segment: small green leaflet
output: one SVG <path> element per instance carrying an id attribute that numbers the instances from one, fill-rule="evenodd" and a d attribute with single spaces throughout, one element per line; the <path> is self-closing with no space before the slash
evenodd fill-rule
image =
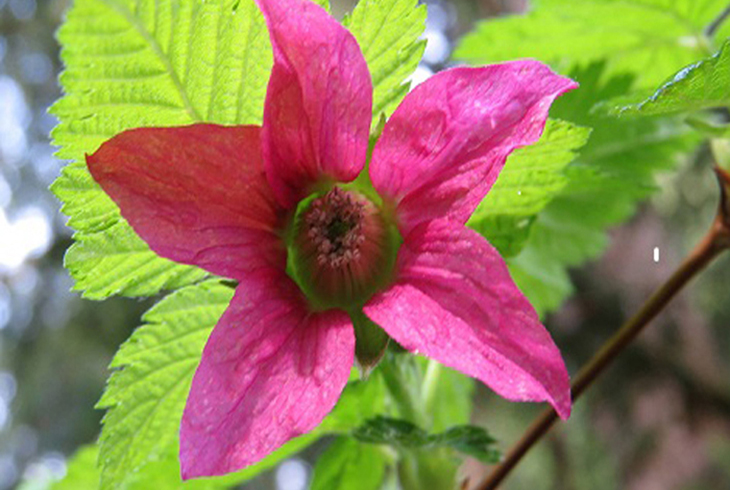
<path id="1" fill-rule="evenodd" d="M 609 59 L 608 74 L 636 72 L 638 87 L 653 87 L 679 68 L 709 53 L 711 42 L 704 37 L 703 30 L 728 4 L 724 0 L 539 0 L 534 3 L 534 9 L 525 16 L 510 16 L 481 22 L 475 30 L 464 38 L 454 54 L 455 58 L 478 64 L 528 57 L 533 57 L 552 64 L 561 71 L 567 71 L 577 64 Z M 729 32 L 725 26 L 714 37 L 721 41 Z"/>
<path id="2" fill-rule="evenodd" d="M 429 434 L 414 424 L 405 420 L 385 417 L 381 416 L 368 420 L 365 424 L 353 431 L 353 435 L 358 441 L 375 444 L 386 444 L 399 448 L 434 448 L 447 447 L 469 455 L 487 463 L 493 463 L 499 461 L 500 453 L 494 446 L 496 441 L 483 428 L 467 425 L 452 427 L 443 432 L 436 434 Z"/>
<path id="3" fill-rule="evenodd" d="M 619 116 L 632 115 L 650 115 L 683 113 L 700 111 L 704 109 L 730 106 L 730 41 L 726 41 L 719 52 L 711 57 L 684 67 L 656 90 L 652 96 L 645 100 L 636 104 L 617 108 L 615 113 Z"/>
<path id="4" fill-rule="evenodd" d="M 377 490 L 381 487 L 388 459 L 381 449 L 372 445 L 363 444 L 349 437 L 340 437 L 318 458 L 315 468 L 310 490 L 329 490 L 336 489 L 359 490 Z"/>
<path id="5" fill-rule="evenodd" d="M 63 204 L 62 210 L 69 218 L 69 225 L 77 231 L 65 264 L 76 281 L 75 289 L 82 291 L 87 298 L 100 299 L 115 294 L 130 296 L 154 295 L 162 289 L 174 289 L 200 280 L 206 274 L 195 268 L 170 262 L 151 252 L 121 217 L 117 208 L 92 179 L 85 166 L 84 155 L 94 152 L 102 142 L 127 128 L 186 125 L 201 121 L 223 124 L 260 124 L 271 65 L 271 48 L 262 15 L 251 0 L 81 0 L 73 4 L 59 33 L 65 70 L 60 81 L 66 95 L 50 109 L 60 122 L 51 134 L 60 158 L 71 161 L 51 188 Z M 346 22 L 360 43 L 373 75 L 375 116 L 391 112 L 408 90 L 403 82 L 419 62 L 424 42 L 417 40 L 424 28 L 425 10 L 414 0 L 364 0 Z"/>
<path id="6" fill-rule="evenodd" d="M 549 120 L 540 140 L 531 146 L 517 150 L 509 158 L 497 181 L 485 199 L 481 202 L 468 222 L 468 226 L 484 235 L 499 251 L 504 256 L 513 256 L 518 254 L 528 237 L 530 229 L 535 217 L 563 188 L 568 180 L 563 171 L 576 155 L 576 151 L 585 144 L 590 133 L 589 129 L 561 121 Z"/>

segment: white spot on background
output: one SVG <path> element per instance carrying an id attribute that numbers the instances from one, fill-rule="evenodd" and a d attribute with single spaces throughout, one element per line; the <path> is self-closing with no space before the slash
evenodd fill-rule
<path id="1" fill-rule="evenodd" d="M 277 468 L 275 476 L 277 490 L 305 490 L 308 482 L 308 470 L 306 465 L 301 459 L 293 458 L 284 462 Z"/>
<path id="2" fill-rule="evenodd" d="M 31 116 L 22 89 L 14 79 L 6 76 L 0 76 L 0 120 L 0 157 L 4 159 L 6 163 L 14 164 L 25 155 L 27 147 L 27 140 L 25 131 L 30 123 Z"/>
<path id="3" fill-rule="evenodd" d="M 451 50 L 449 41 L 445 34 L 442 31 L 430 29 L 426 29 L 422 37 L 426 39 L 427 43 L 423 56 L 424 61 L 430 64 L 439 64 L 445 62 L 449 55 Z"/>
<path id="4" fill-rule="evenodd" d="M 41 256 L 49 248 L 52 238 L 52 232 L 49 219 L 40 207 L 34 206 L 29 206 L 22 209 L 14 219 L 9 220 L 4 211 L 0 209 L 0 252 L 0 271 L 5 270 L 13 271 L 19 268 L 25 260 Z"/>
<path id="5" fill-rule="evenodd" d="M 411 90 L 415 87 L 429 78 L 435 73 L 432 70 L 423 64 L 419 64 L 415 71 L 413 73 L 407 80 L 411 82 L 410 88 Z"/>
<path id="6" fill-rule="evenodd" d="M 655 247 L 653 251 L 653 259 L 655 263 L 658 263 L 660 259 L 660 251 L 658 247 Z"/>

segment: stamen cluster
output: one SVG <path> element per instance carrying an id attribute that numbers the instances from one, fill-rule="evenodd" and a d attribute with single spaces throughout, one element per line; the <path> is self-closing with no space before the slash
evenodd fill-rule
<path id="1" fill-rule="evenodd" d="M 379 209 L 368 199 L 358 192 L 334 187 L 325 194 L 313 199 L 297 217 L 293 255 L 298 282 L 305 292 L 322 307 L 353 307 L 367 299 L 377 287 L 387 280 L 391 268 L 387 259 L 391 254 L 387 228 Z"/>
<path id="2" fill-rule="evenodd" d="M 360 248 L 365 241 L 365 236 L 363 232 L 363 225 L 366 201 L 361 196 L 343 191 L 336 187 L 325 195 L 314 200 L 303 217 L 307 235 L 317 252 L 316 260 L 318 265 L 333 269 L 342 267 L 353 261 L 359 261 L 361 257 Z"/>

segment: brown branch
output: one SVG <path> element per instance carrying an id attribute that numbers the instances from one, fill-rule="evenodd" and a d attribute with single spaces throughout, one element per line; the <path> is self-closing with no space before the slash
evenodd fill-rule
<path id="1" fill-rule="evenodd" d="M 571 388 L 574 403 L 580 396 L 606 368 L 636 337 L 646 326 L 673 298 L 680 291 L 714 259 L 723 251 L 730 248 L 730 201 L 728 197 L 730 186 L 730 174 L 721 169 L 715 168 L 721 190 L 721 198 L 716 217 L 709 231 L 673 274 L 644 304 L 639 311 L 614 334 L 582 369 L 574 379 Z M 475 490 L 494 490 L 520 461 L 525 454 L 544 436 L 558 418 L 554 409 L 550 408 L 542 412 L 527 430 L 521 439 L 510 449 L 502 463 L 494 469 L 492 473 L 477 486 Z"/>

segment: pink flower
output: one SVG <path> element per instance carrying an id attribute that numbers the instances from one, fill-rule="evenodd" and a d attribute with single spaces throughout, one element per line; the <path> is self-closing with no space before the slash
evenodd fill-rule
<path id="1" fill-rule="evenodd" d="M 387 122 L 365 173 L 372 108 L 372 84 L 366 63 L 355 38 L 320 7 L 306 0 L 257 0 L 267 22 L 275 57 L 265 104 L 263 126 L 225 127 L 209 124 L 170 128 L 146 128 L 127 131 L 106 142 L 86 160 L 93 176 L 118 205 L 131 226 L 159 255 L 239 281 L 234 297 L 209 338 L 191 388 L 181 426 L 181 464 L 184 478 L 223 474 L 253 464 L 290 439 L 314 429 L 332 409 L 348 381 L 357 343 L 351 315 L 363 313 L 406 349 L 424 355 L 478 379 L 510 400 L 549 401 L 563 418 L 569 416 L 571 406 L 568 376 L 559 352 L 528 302 L 514 285 L 503 260 L 484 238 L 464 225 L 494 183 L 510 151 L 538 140 L 553 99 L 577 85 L 531 59 L 480 68 L 455 68 L 441 72 L 413 90 Z"/>

